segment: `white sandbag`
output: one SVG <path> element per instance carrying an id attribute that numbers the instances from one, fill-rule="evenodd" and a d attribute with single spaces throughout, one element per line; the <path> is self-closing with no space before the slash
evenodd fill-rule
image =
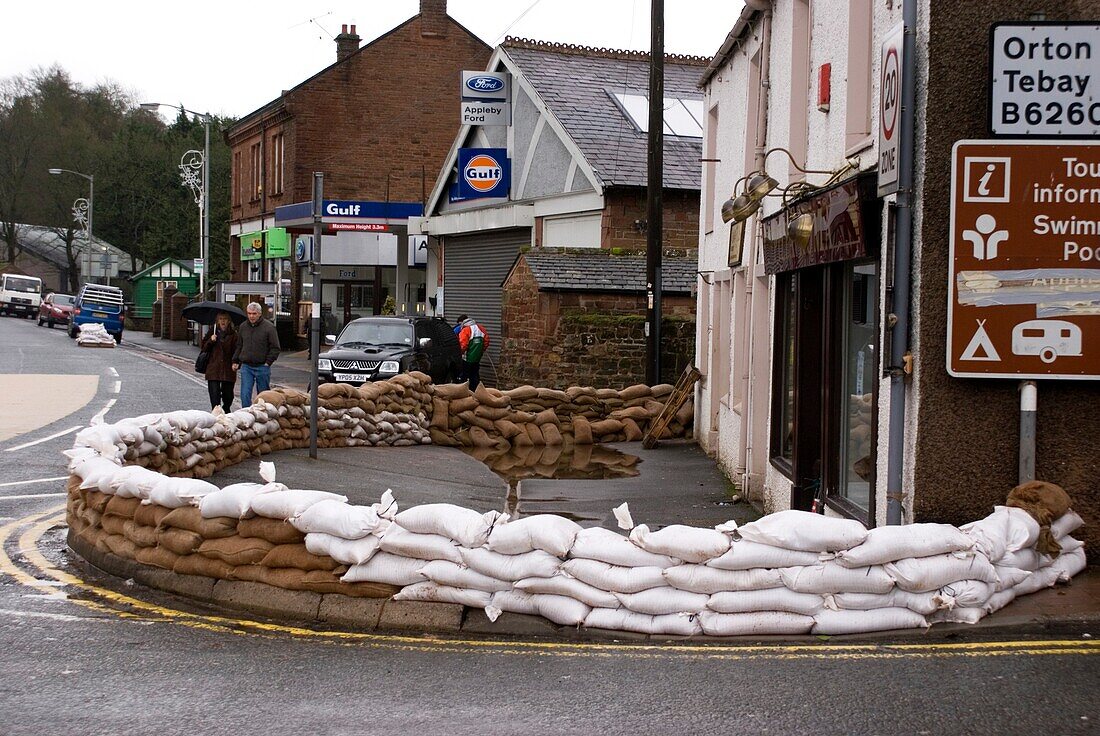
<path id="1" fill-rule="evenodd" d="M 838 552 L 836 556 L 838 563 L 846 567 L 862 567 L 881 564 L 907 558 L 924 557 L 972 549 L 975 541 L 952 525 L 933 523 L 915 523 L 917 524 L 884 526 L 871 529 L 863 543 L 850 549 Z"/>
<path id="2" fill-rule="evenodd" d="M 1033 548 L 1026 548 L 1015 552 L 1007 553 L 998 561 L 997 565 L 1012 567 L 1033 572 L 1045 564 L 1039 552 Z M 1048 559 L 1045 563 L 1050 563 Z"/>
<path id="3" fill-rule="evenodd" d="M 663 570 L 663 575 L 668 584 L 679 589 L 696 593 L 711 594 L 726 591 L 758 590 L 777 587 L 783 584 L 778 570 L 759 568 L 751 570 L 732 571 L 719 569 L 697 564 L 683 564 Z"/>
<path id="4" fill-rule="evenodd" d="M 1065 537 L 1071 534 L 1085 524 L 1083 520 L 1075 511 L 1071 509 L 1051 523 L 1051 535 L 1059 542 Z"/>
<path id="5" fill-rule="evenodd" d="M 1087 560 L 1084 547 L 1082 546 L 1070 551 L 1064 551 L 1051 563 L 1050 568 L 1058 571 L 1058 582 L 1067 582 L 1074 576 L 1081 572 L 1087 565 Z"/>
<path id="6" fill-rule="evenodd" d="M 642 614 L 625 609 L 593 608 L 584 621 L 584 629 L 602 629 L 618 631 L 630 631 L 645 634 L 667 636 L 692 636 L 703 633 L 697 616 L 686 616 L 678 614 L 672 614 L 657 616 Z"/>
<path id="7" fill-rule="evenodd" d="M 1039 534 L 1039 524 L 1028 512 L 1018 508 L 1002 506 L 995 506 L 992 514 L 980 520 L 965 525 L 959 528 L 974 540 L 976 548 L 992 561 L 997 562 L 1007 553 L 1034 546 Z"/>
<path id="8" fill-rule="evenodd" d="M 252 499 L 252 511 L 260 516 L 288 521 L 301 514 L 311 506 L 322 501 L 331 500 L 347 502 L 347 497 L 342 495 L 323 491 L 294 489 L 261 494 Z"/>
<path id="9" fill-rule="evenodd" d="M 828 561 L 817 565 L 782 569 L 780 573 L 783 585 L 797 592 L 820 594 L 831 594 L 849 592 L 885 594 L 893 588 L 894 582 L 882 566 L 871 566 L 859 568 L 846 568 L 833 561 Z"/>
<path id="10" fill-rule="evenodd" d="M 1084 547 L 1084 542 L 1069 536 L 1064 536 L 1059 541 L 1061 548 L 1060 554 L 1068 553 L 1080 548 Z M 1040 566 L 1045 566 L 1050 564 L 1053 559 L 1045 555 L 1040 555 L 1041 562 Z"/>
<path id="11" fill-rule="evenodd" d="M 628 567 L 613 565 L 593 559 L 570 559 L 561 564 L 561 569 L 571 576 L 602 590 L 612 592 L 633 593 L 652 588 L 666 585 L 661 568 L 652 566 Z"/>
<path id="12" fill-rule="evenodd" d="M 984 607 L 957 607 L 948 609 L 941 609 L 928 618 L 929 623 L 955 623 L 976 624 L 988 614 Z"/>
<path id="13" fill-rule="evenodd" d="M 994 570 L 999 581 L 994 586 L 995 592 L 1000 592 L 1012 588 L 1022 582 L 1033 573 L 1030 571 L 1005 565 L 995 565 Z"/>
<path id="14" fill-rule="evenodd" d="M 444 560 L 435 560 L 424 565 L 420 571 L 429 581 L 444 586 L 482 591 L 490 594 L 511 589 L 512 585 L 510 582 L 487 576 L 456 563 Z"/>
<path id="15" fill-rule="evenodd" d="M 287 490 L 286 485 L 270 482 L 265 484 L 253 483 L 239 483 L 230 485 L 216 491 L 201 499 L 199 506 L 201 515 L 205 518 L 224 517 L 230 517 L 240 519 L 252 518 L 255 514 L 251 506 L 253 499 L 260 494 L 278 491 Z"/>
<path id="16" fill-rule="evenodd" d="M 712 636 L 747 636 L 808 634 L 815 624 L 812 616 L 779 611 L 732 613 L 721 613 L 708 610 L 701 613 L 699 620 L 703 633 Z"/>
<path id="17" fill-rule="evenodd" d="M 542 550 L 561 558 L 567 555 L 581 529 L 579 524 L 563 517 L 547 514 L 539 514 L 495 525 L 488 539 L 489 550 L 503 554 L 518 554 L 538 550 Z"/>
<path id="18" fill-rule="evenodd" d="M 493 511 L 484 514 L 452 504 L 437 503 L 420 505 L 400 512 L 393 519 L 404 528 L 416 533 L 441 535 L 449 538 L 468 548 L 477 547 L 485 543 L 493 527 L 503 517 L 499 512 Z"/>
<path id="19" fill-rule="evenodd" d="M 116 471 L 110 483 L 111 492 L 123 498 L 146 498 L 154 485 L 164 476 L 156 472 L 140 466 L 125 466 Z"/>
<path id="20" fill-rule="evenodd" d="M 541 616 L 559 625 L 568 626 L 576 626 L 583 622 L 591 609 L 579 601 L 565 596 L 538 594 L 531 594 L 514 590 L 495 592 L 490 606 L 485 609 L 491 621 L 495 621 L 499 611 Z"/>
<path id="21" fill-rule="evenodd" d="M 1016 593 L 1017 597 L 1030 594 L 1054 586 L 1058 581 L 1062 571 L 1052 566 L 1042 567 L 1012 589 Z"/>
<path id="22" fill-rule="evenodd" d="M 652 615 L 660 615 L 680 613 L 697 614 L 705 608 L 709 599 L 708 595 L 689 592 L 666 586 L 662 586 L 645 590 L 637 593 L 616 593 L 615 596 L 622 606 L 636 612 Z"/>
<path id="23" fill-rule="evenodd" d="M 748 570 L 756 568 L 775 568 L 814 565 L 820 561 L 821 553 L 792 550 L 745 540 L 739 540 L 733 542 L 726 553 L 705 563 L 707 566 L 727 570 Z"/>
<path id="24" fill-rule="evenodd" d="M 562 560 L 551 554 L 540 550 L 514 555 L 503 555 L 482 547 L 478 548 L 470 548 L 460 547 L 459 551 L 462 563 L 479 573 L 493 578 L 515 582 L 523 578 L 538 577 L 551 577 L 559 571 Z"/>
<path id="25" fill-rule="evenodd" d="M 928 623 L 925 617 L 907 608 L 898 607 L 867 610 L 823 610 L 814 617 L 814 626 L 810 633 L 816 635 L 838 635 L 910 628 L 926 628 Z"/>
<path id="26" fill-rule="evenodd" d="M 434 582 L 426 581 L 407 586 L 393 596 L 393 600 L 438 602 L 457 604 L 477 608 L 484 608 L 491 603 L 492 594 L 478 590 L 464 589 L 438 585 Z"/>
<path id="27" fill-rule="evenodd" d="M 399 508 L 394 496 L 392 489 L 387 489 L 382 495 L 380 501 L 372 505 L 372 507 L 380 518 L 392 521 L 399 511 Z"/>
<path id="28" fill-rule="evenodd" d="M 258 471 L 261 478 L 265 483 L 272 483 L 276 481 L 277 474 L 274 462 L 264 461 L 259 462 L 259 469 Z"/>
<path id="29" fill-rule="evenodd" d="M 464 564 L 456 543 L 447 537 L 435 534 L 420 534 L 408 531 L 395 523 L 390 525 L 381 537 L 380 549 L 390 553 L 426 561 L 443 560 L 458 564 Z"/>
<path id="30" fill-rule="evenodd" d="M 612 512 L 617 522 L 617 526 L 621 529 L 628 532 L 635 526 L 629 509 L 628 503 L 624 502 L 620 506 L 612 508 Z"/>
<path id="31" fill-rule="evenodd" d="M 373 582 L 404 586 L 425 581 L 425 576 L 419 572 L 424 565 L 424 561 L 400 556 L 378 551 L 367 562 L 354 565 L 342 576 L 341 580 L 348 583 L 359 582 Z"/>
<path id="32" fill-rule="evenodd" d="M 625 536 L 601 527 L 594 527 L 580 530 L 568 555 L 572 558 L 589 559 L 624 567 L 669 567 L 680 562 L 669 556 L 650 553 L 638 547 Z"/>
<path id="33" fill-rule="evenodd" d="M 111 484 L 116 474 L 122 470 L 122 466 L 117 463 L 102 457 L 93 457 L 85 460 L 79 464 L 76 472 L 81 478 L 80 489 L 85 490 L 98 490 L 105 493 L 114 493 Z"/>
<path id="34" fill-rule="evenodd" d="M 147 498 L 142 501 L 143 505 L 157 505 L 169 508 L 179 508 L 198 504 L 201 498 L 218 490 L 217 486 L 205 481 L 197 479 L 169 477 L 165 476 L 152 487 Z"/>
<path id="35" fill-rule="evenodd" d="M 935 592 L 912 593 L 895 587 L 885 594 L 841 592 L 826 597 L 826 607 L 835 610 L 871 610 L 881 608 L 890 608 L 903 607 L 925 616 L 930 615 L 945 605 Z"/>
<path id="36" fill-rule="evenodd" d="M 379 550 L 380 538 L 374 535 L 369 535 L 359 539 L 351 540 L 322 533 L 307 533 L 305 537 L 305 547 L 310 553 L 318 555 L 326 555 L 345 565 L 355 565 L 367 562 Z"/>
<path id="37" fill-rule="evenodd" d="M 949 554 L 918 558 L 909 558 L 886 564 L 884 569 L 896 582 L 899 588 L 913 592 L 922 592 L 935 590 L 953 582 L 964 580 L 979 580 L 994 584 L 998 581 L 995 570 L 984 554 L 951 553 Z"/>
<path id="38" fill-rule="evenodd" d="M 67 466 L 70 473 L 80 475 L 77 470 L 81 463 L 92 458 L 99 458 L 103 457 L 93 448 L 82 446 L 74 446 L 61 452 L 69 461 Z"/>
<path id="39" fill-rule="evenodd" d="M 676 524 L 665 527 L 657 531 L 650 531 L 648 525 L 643 524 L 634 527 L 629 536 L 630 541 L 649 553 L 673 557 L 691 563 L 701 563 L 719 556 L 728 551 L 732 540 L 725 534 L 716 530 Z"/>
<path id="40" fill-rule="evenodd" d="M 1007 589 L 993 595 L 983 606 L 987 614 L 993 613 L 1003 608 L 1014 600 L 1017 596 L 1016 590 L 1011 589 Z"/>
<path id="41" fill-rule="evenodd" d="M 934 593 L 934 599 L 940 608 L 967 607 L 977 607 L 985 604 L 995 593 L 995 584 L 978 580 L 963 580 L 947 584 Z"/>
<path id="42" fill-rule="evenodd" d="M 741 539 L 790 549 L 813 552 L 825 552 L 849 549 L 862 543 L 867 537 L 867 529 L 858 521 L 831 517 L 797 510 L 787 510 L 767 515 L 738 528 Z"/>
<path id="43" fill-rule="evenodd" d="M 515 582 L 514 588 L 525 593 L 532 594 L 558 595 L 572 598 L 592 607 L 604 607 L 613 608 L 618 606 L 619 602 L 614 594 L 600 589 L 565 574 L 561 574 L 546 578 L 526 578 Z"/>
<path id="44" fill-rule="evenodd" d="M 380 518 L 372 507 L 353 505 L 334 499 L 317 502 L 289 520 L 292 525 L 303 533 L 324 533 L 348 539 L 357 539 L 362 538 L 379 529 Z"/>
<path id="45" fill-rule="evenodd" d="M 824 608 L 825 598 L 820 595 L 795 592 L 784 587 L 777 587 L 759 590 L 718 592 L 710 596 L 707 606 L 712 611 L 726 614 L 782 611 L 809 616 L 813 616 Z"/>

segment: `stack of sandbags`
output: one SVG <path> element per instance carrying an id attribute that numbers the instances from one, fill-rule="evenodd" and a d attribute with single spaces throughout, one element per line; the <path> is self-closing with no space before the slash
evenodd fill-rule
<path id="1" fill-rule="evenodd" d="M 100 323 L 86 323 L 78 326 L 79 331 L 76 340 L 78 346 L 83 347 L 114 348 L 116 343 L 114 338 L 107 332 L 105 326 Z"/>

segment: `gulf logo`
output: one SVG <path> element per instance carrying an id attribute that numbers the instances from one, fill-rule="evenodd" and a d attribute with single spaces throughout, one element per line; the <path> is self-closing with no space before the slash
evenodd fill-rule
<path id="1" fill-rule="evenodd" d="M 463 176 L 468 185 L 476 191 L 484 193 L 493 191 L 501 182 L 503 178 L 503 170 L 495 158 L 485 154 L 479 154 L 470 159 L 463 172 Z"/>

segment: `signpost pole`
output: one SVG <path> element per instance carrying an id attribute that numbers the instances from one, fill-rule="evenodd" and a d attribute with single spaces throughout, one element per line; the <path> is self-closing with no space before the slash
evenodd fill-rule
<path id="1" fill-rule="evenodd" d="M 312 204 L 313 226 L 313 250 L 310 263 L 310 269 L 313 276 L 310 338 L 311 370 L 310 393 L 310 432 L 309 455 L 311 459 L 317 459 L 318 395 L 318 385 L 319 381 L 318 364 L 321 333 L 321 288 L 320 257 L 322 224 L 323 180 L 324 176 L 322 172 L 313 172 L 313 199 Z"/>
<path id="2" fill-rule="evenodd" d="M 1035 381 L 1021 381 L 1019 386 L 1020 394 L 1020 433 L 1019 456 L 1019 470 L 1018 483 L 1023 483 L 1035 479 L 1036 433 L 1037 401 L 1037 385 Z"/>

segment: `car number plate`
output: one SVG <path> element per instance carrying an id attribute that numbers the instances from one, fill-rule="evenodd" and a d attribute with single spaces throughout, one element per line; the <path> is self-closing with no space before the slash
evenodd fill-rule
<path id="1" fill-rule="evenodd" d="M 108 314 L 103 312 L 93 312 L 93 316 L 97 317 L 104 318 L 108 317 Z"/>
<path id="2" fill-rule="evenodd" d="M 365 376 L 360 374 L 342 373 L 335 373 L 334 376 L 335 380 L 341 382 L 360 382 L 365 380 Z"/>

